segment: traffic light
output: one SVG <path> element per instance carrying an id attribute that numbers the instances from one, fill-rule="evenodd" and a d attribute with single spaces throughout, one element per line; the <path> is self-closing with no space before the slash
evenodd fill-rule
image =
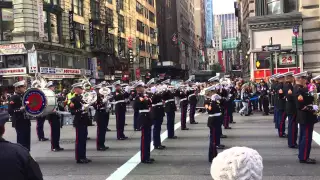
<path id="1" fill-rule="evenodd" d="M 259 63 L 261 62 L 257 60 L 256 63 L 256 67 L 258 70 L 261 64 Z"/>
<path id="2" fill-rule="evenodd" d="M 133 50 L 131 49 L 129 49 L 129 64 L 131 64 L 131 66 L 134 62 Z"/>

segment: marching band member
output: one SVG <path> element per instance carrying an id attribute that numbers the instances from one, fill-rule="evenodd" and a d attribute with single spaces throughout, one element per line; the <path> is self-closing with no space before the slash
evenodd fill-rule
<path id="1" fill-rule="evenodd" d="M 31 130 L 31 123 L 30 119 L 26 117 L 24 112 L 25 110 L 22 103 L 22 99 L 26 89 L 25 81 L 20 81 L 13 84 L 13 85 L 15 89 L 15 93 L 10 98 L 9 104 L 8 107 L 8 111 L 11 117 L 12 121 L 12 126 L 16 129 L 17 137 L 17 142 L 26 148 L 30 151 Z"/>
<path id="2" fill-rule="evenodd" d="M 296 74 L 294 75 L 296 82 L 296 84 L 294 88 L 294 94 L 296 99 L 297 117 L 297 121 L 299 124 L 300 128 L 299 149 L 299 153 L 298 157 L 301 163 L 311 164 L 315 164 L 316 160 L 309 157 L 310 155 L 312 140 L 313 131 L 314 125 L 317 121 L 317 117 L 314 113 L 320 108 L 316 105 L 312 105 L 314 100 L 314 97 L 310 94 L 308 93 L 307 84 L 306 86 L 307 78 L 307 72 L 301 72 L 303 73 Z"/>
<path id="3" fill-rule="evenodd" d="M 278 129 L 278 125 L 277 121 L 278 113 L 277 100 L 278 102 L 277 97 L 276 89 L 278 85 L 278 81 L 277 76 L 278 75 L 280 74 L 276 74 L 272 76 L 271 75 L 271 79 L 274 81 L 272 81 L 271 90 L 271 95 L 273 100 L 274 112 L 274 118 L 275 128 Z"/>
<path id="4" fill-rule="evenodd" d="M 150 88 L 152 94 L 151 97 L 152 106 L 151 111 L 151 119 L 152 117 L 154 127 L 153 128 L 153 141 L 155 149 L 159 149 L 160 150 L 165 149 L 165 146 L 161 145 L 161 128 L 163 121 L 164 113 L 164 109 L 163 105 L 161 92 L 159 92 L 158 88 L 155 86 L 154 86 Z"/>
<path id="5" fill-rule="evenodd" d="M 288 117 L 288 122 L 289 120 L 288 127 L 288 147 L 291 148 L 296 148 L 298 147 L 297 143 L 298 129 L 298 125 L 296 119 L 297 114 L 295 98 L 293 92 L 294 89 L 293 84 L 294 83 L 293 72 L 289 72 L 291 73 L 287 73 L 285 79 L 284 89 L 283 89 L 286 99 L 285 111 Z"/>
<path id="6" fill-rule="evenodd" d="M 264 115 L 269 115 L 269 105 L 268 94 L 269 88 L 268 86 L 263 79 L 262 79 L 260 83 L 260 103 L 259 105 L 263 107 Z"/>
<path id="7" fill-rule="evenodd" d="M 138 94 L 135 100 L 136 102 L 136 106 L 138 107 L 139 111 L 139 120 L 141 124 L 141 144 L 140 148 L 141 152 L 141 162 L 143 163 L 150 164 L 154 162 L 154 161 L 155 160 L 150 158 L 150 151 L 151 135 L 151 131 L 152 121 L 150 118 L 150 109 L 151 102 L 150 100 L 144 92 L 144 83 L 142 82 L 137 82 L 135 86 Z"/>
<path id="8" fill-rule="evenodd" d="M 189 128 L 187 128 L 186 123 L 187 118 L 188 102 L 188 96 L 186 90 L 187 89 L 179 89 L 181 90 L 177 91 L 178 94 L 176 95 L 180 98 L 180 102 L 181 118 L 181 130 L 189 130 Z"/>
<path id="9" fill-rule="evenodd" d="M 113 94 L 113 98 L 115 102 L 116 123 L 117 135 L 117 139 L 120 140 L 125 140 L 129 138 L 125 136 L 124 132 L 126 108 L 126 104 L 125 99 L 129 97 L 129 96 L 127 93 L 123 92 L 120 82 L 121 81 L 118 81 L 113 84 L 115 87 L 115 91 Z"/>
<path id="10" fill-rule="evenodd" d="M 225 85 L 222 85 L 218 94 L 222 97 L 221 101 L 221 105 L 223 105 L 222 113 L 224 117 L 223 119 L 223 123 L 224 129 L 231 129 L 230 125 L 229 127 L 230 121 L 230 117 L 232 114 L 232 109 L 230 107 L 232 102 L 230 100 L 229 96 L 230 94 L 228 93 L 229 87 Z"/>
<path id="11" fill-rule="evenodd" d="M 84 164 L 89 163 L 92 161 L 86 158 L 86 142 L 88 133 L 89 117 L 86 107 L 82 104 L 85 102 L 83 102 L 81 94 L 83 93 L 83 83 L 79 82 L 81 83 L 76 83 L 72 85 L 75 95 L 71 100 L 69 107 L 72 115 L 74 115 L 74 122 L 73 124 L 76 129 L 76 137 L 75 152 L 75 156 L 77 163 Z"/>
<path id="12" fill-rule="evenodd" d="M 288 136 L 287 135 L 285 132 L 285 123 L 287 116 L 285 110 L 285 105 L 286 101 L 284 91 L 283 92 L 284 84 L 284 80 L 285 74 L 279 74 L 277 77 L 279 82 L 277 88 L 276 87 L 277 101 L 277 106 L 278 112 L 277 116 L 278 130 L 278 134 L 280 138 L 284 138 Z"/>
<path id="13" fill-rule="evenodd" d="M 171 139 L 177 139 L 177 136 L 175 136 L 174 128 L 175 116 L 176 107 L 175 102 L 174 95 L 170 90 L 168 87 L 163 93 L 163 100 L 165 103 L 165 110 L 167 118 L 167 122 L 168 138 Z M 168 82 L 166 83 L 170 84 Z M 167 81 L 169 80 L 165 80 Z"/>
<path id="14" fill-rule="evenodd" d="M 97 124 L 97 132 L 96 147 L 98 151 L 105 151 L 110 148 L 106 146 L 105 145 L 105 136 L 108 128 L 109 118 L 109 111 L 107 99 L 105 99 L 106 97 L 99 93 L 99 90 L 102 88 L 101 85 L 96 85 L 95 88 L 98 94 L 97 99 L 97 100 L 93 105 L 96 111 L 95 115 L 95 119 Z"/>
<path id="15" fill-rule="evenodd" d="M 209 149 L 208 158 L 209 162 L 212 162 L 213 158 L 215 158 L 217 155 L 218 154 L 217 149 L 218 145 L 220 145 L 220 134 L 219 130 L 221 126 L 220 122 L 222 117 L 222 115 L 221 108 L 219 104 L 220 102 L 218 101 L 222 98 L 217 94 L 216 89 L 216 88 L 214 85 L 208 88 L 208 90 L 212 92 L 211 100 L 209 104 L 206 108 L 208 113 L 208 119 L 207 126 L 209 127 L 210 133 L 209 131 L 210 137 Z"/>
<path id="16" fill-rule="evenodd" d="M 141 130 L 140 127 L 141 129 L 140 124 L 138 119 L 139 117 L 139 110 L 136 104 L 134 103 L 137 101 L 134 101 L 133 105 L 134 115 L 134 119 L 133 123 L 134 131 L 139 131 Z M 134 91 L 131 91 L 131 96 L 133 99 L 134 100 L 136 99 L 134 98 L 138 95 L 137 94 L 136 90 L 132 90 Z"/>
<path id="17" fill-rule="evenodd" d="M 60 118 L 56 111 L 57 110 L 53 110 L 55 111 L 47 115 L 44 119 L 47 118 L 49 122 L 51 129 L 51 150 L 55 152 L 62 151 L 65 149 L 61 148 L 59 143 L 60 139 Z M 55 91 L 55 87 L 53 82 L 51 81 L 49 81 L 46 86 L 46 88 L 51 89 L 49 90 Z"/>
<path id="18" fill-rule="evenodd" d="M 193 88 L 190 88 L 188 92 L 187 91 L 188 98 L 188 102 L 190 106 L 189 116 L 190 120 L 190 124 L 197 124 L 199 123 L 195 121 L 196 106 L 197 104 L 197 95 L 196 97 L 197 90 Z"/>

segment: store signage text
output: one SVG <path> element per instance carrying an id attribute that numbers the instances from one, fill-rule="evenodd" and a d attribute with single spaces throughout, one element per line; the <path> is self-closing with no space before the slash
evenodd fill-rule
<path id="1" fill-rule="evenodd" d="M 75 30 L 73 18 L 73 11 L 69 11 L 69 30 L 70 42 L 73 43 L 74 43 L 75 39 Z"/>
<path id="2" fill-rule="evenodd" d="M 24 67 L 20 68 L 10 68 L 0 69 L 0 75 L 12 75 L 21 74 L 25 74 L 27 73 L 26 68 L 27 67 Z"/>
<path id="3" fill-rule="evenodd" d="M 94 26 L 93 28 L 93 23 L 90 19 L 89 24 L 89 36 L 90 46 L 93 47 L 95 42 L 94 41 L 94 28 L 93 30 Z"/>
<path id="4" fill-rule="evenodd" d="M 75 75 L 57 75 L 50 74 L 46 75 L 43 75 L 44 78 L 55 79 L 71 78 L 75 78 Z"/>
<path id="5" fill-rule="evenodd" d="M 79 75 L 81 74 L 81 70 L 79 69 L 70 69 L 58 68 L 44 67 L 40 67 L 40 73 L 45 74 L 72 74 Z"/>
<path id="6" fill-rule="evenodd" d="M 295 55 L 291 54 L 283 54 L 279 56 L 279 64 L 282 65 L 292 65 L 296 64 Z"/>

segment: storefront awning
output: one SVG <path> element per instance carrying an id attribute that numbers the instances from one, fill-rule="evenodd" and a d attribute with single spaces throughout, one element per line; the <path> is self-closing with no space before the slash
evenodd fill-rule
<path id="1" fill-rule="evenodd" d="M 27 52 L 27 51 L 23 43 L 18 43 L 20 44 L 8 44 L 0 45 L 0 55 L 11 55 L 22 54 L 26 54 Z"/>

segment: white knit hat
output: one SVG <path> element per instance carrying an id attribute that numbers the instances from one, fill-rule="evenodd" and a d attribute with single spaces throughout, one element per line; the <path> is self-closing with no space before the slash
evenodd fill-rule
<path id="1" fill-rule="evenodd" d="M 214 180 L 262 180 L 263 172 L 263 160 L 259 153 L 255 150 L 245 147 L 233 147 L 222 152 L 218 154 L 218 156 L 213 159 L 211 167 L 211 175 Z"/>

